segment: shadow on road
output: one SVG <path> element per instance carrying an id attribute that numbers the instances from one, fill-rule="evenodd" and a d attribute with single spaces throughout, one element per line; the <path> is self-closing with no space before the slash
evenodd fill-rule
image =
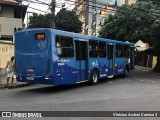
<path id="1" fill-rule="evenodd" d="M 55 86 L 51 86 L 45 85 L 47 86 L 43 85 L 45 86 L 40 86 L 38 87 L 25 90 L 22 90 L 23 93 L 26 93 L 24 92 L 29 93 L 27 92 L 34 93 L 48 93 L 46 94 L 53 93 L 51 94 L 56 93 L 57 93 L 73 90 L 74 89 L 86 87 L 86 84 L 81 84 L 77 85 L 69 85 Z"/>
<path id="2" fill-rule="evenodd" d="M 46 94 L 53 93 L 51 94 L 56 93 L 64 92 L 76 89 L 78 90 L 79 89 L 87 88 L 88 86 L 88 89 L 94 89 L 94 87 L 100 87 L 100 86 L 105 84 L 106 86 L 111 84 L 108 84 L 108 82 L 110 82 L 122 80 L 126 79 L 132 76 L 128 75 L 127 76 L 126 78 L 122 78 L 116 77 L 109 79 L 108 78 L 100 79 L 97 85 L 89 85 L 89 83 L 87 82 L 74 85 L 65 85 L 57 86 L 43 85 L 45 86 L 41 85 L 43 86 L 39 85 L 41 86 L 36 86 L 36 83 L 35 86 L 31 86 L 31 88 L 24 90 L 21 91 L 24 93 L 26 92 L 27 94 L 28 92 L 33 93 L 48 93 Z"/>

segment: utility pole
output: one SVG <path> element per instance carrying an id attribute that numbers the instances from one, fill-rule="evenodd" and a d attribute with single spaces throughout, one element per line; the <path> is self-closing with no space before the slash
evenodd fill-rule
<path id="1" fill-rule="evenodd" d="M 96 36 L 96 23 L 97 15 L 97 11 L 96 6 L 97 8 L 97 4 L 96 0 L 93 0 L 93 7 L 94 13 L 92 15 L 92 33 L 95 33 Z"/>
<path id="2" fill-rule="evenodd" d="M 128 0 L 125 0 L 125 4 L 128 5 Z"/>
<path id="3" fill-rule="evenodd" d="M 87 26 L 89 26 L 88 18 L 89 16 L 89 0 L 86 0 L 85 13 L 85 28 L 84 28 L 85 30 L 85 34 L 88 35 L 88 31 L 89 27 L 87 29 Z"/>
<path id="4" fill-rule="evenodd" d="M 51 15 L 50 26 L 51 28 L 55 28 L 55 9 L 56 5 L 54 4 L 56 4 L 56 0 L 52 0 L 51 5 Z"/>

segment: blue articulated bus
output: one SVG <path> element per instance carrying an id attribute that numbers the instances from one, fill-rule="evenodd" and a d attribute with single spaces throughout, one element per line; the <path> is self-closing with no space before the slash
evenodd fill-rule
<path id="1" fill-rule="evenodd" d="M 41 28 L 31 29 L 20 31 L 15 34 L 15 60 L 17 76 L 17 82 L 30 82 L 46 84 L 60 85 L 71 84 L 75 84 L 88 81 L 92 84 L 96 84 L 100 78 L 110 77 L 117 76 L 125 77 L 126 73 L 132 71 L 134 68 L 134 44 L 128 42 L 124 42 L 102 38 L 92 36 L 84 35 L 68 32 L 53 29 Z"/>

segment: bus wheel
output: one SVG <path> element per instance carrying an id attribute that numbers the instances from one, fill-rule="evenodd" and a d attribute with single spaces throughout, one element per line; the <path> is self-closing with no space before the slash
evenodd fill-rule
<path id="1" fill-rule="evenodd" d="M 98 71 L 97 70 L 93 70 L 90 77 L 90 84 L 93 85 L 97 84 L 99 79 Z"/>
<path id="2" fill-rule="evenodd" d="M 121 78 L 125 78 L 127 73 L 127 69 L 126 67 L 125 73 L 121 75 Z"/>

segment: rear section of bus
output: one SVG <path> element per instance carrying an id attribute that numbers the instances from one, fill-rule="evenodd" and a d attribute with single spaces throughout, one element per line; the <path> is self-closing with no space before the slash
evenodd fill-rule
<path id="1" fill-rule="evenodd" d="M 16 33 L 15 36 L 15 61 L 16 69 L 17 81 L 22 82 L 30 82 L 48 84 L 54 84 L 52 75 L 53 71 L 51 65 L 52 67 L 52 61 L 51 63 L 52 58 L 51 53 L 51 39 L 50 30 L 48 29 L 33 29 L 29 30 L 24 30 Z"/>

